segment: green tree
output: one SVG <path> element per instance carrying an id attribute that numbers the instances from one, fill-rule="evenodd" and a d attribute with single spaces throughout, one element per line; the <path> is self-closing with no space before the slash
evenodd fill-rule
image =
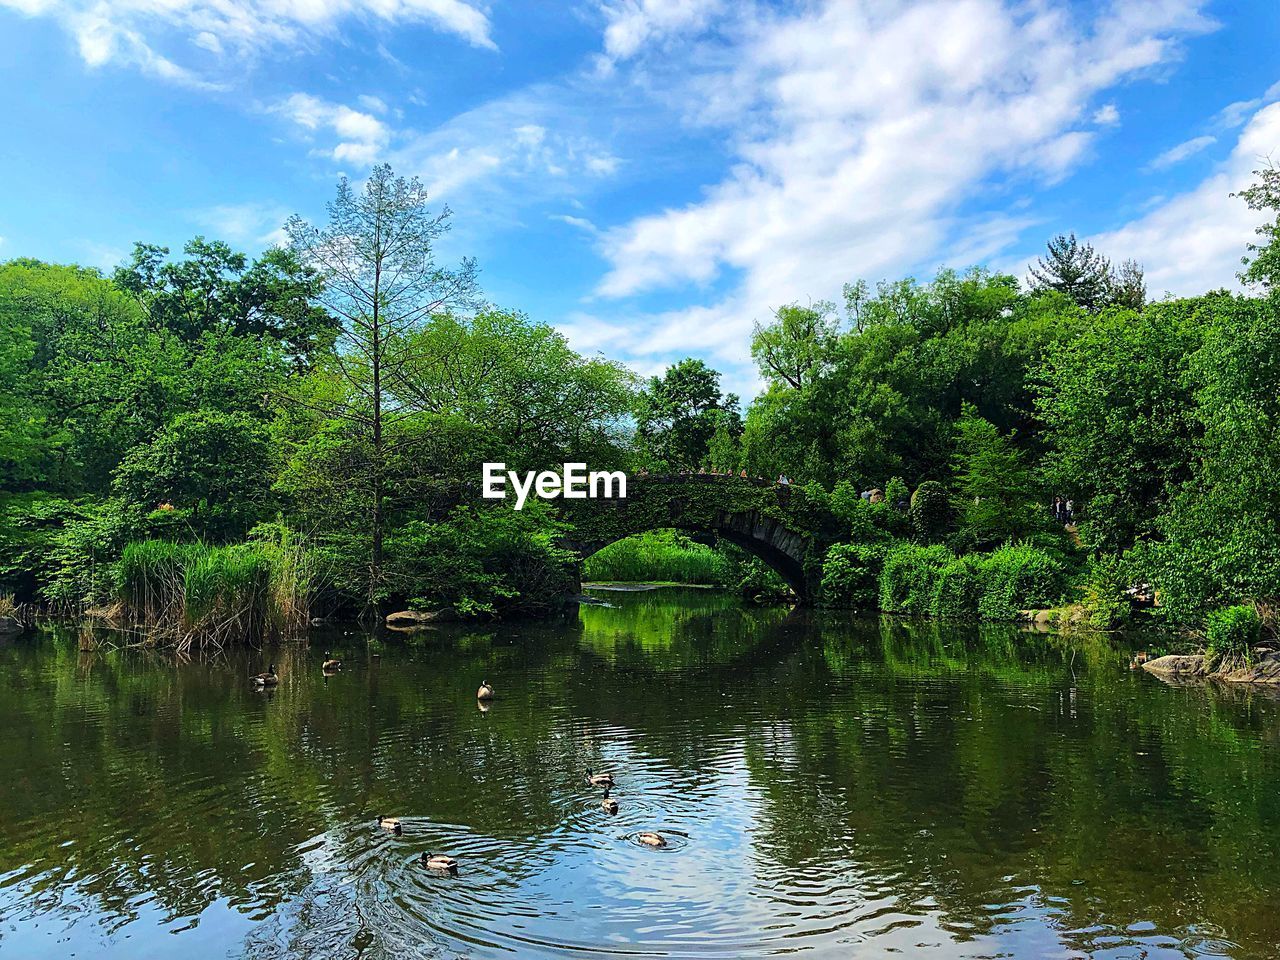
<path id="1" fill-rule="evenodd" d="M 1252 210 L 1270 212 L 1276 219 L 1258 226 L 1256 233 L 1261 239 L 1246 246 L 1250 254 L 1243 258 L 1246 269 L 1239 275 L 1244 282 L 1261 286 L 1265 291 L 1280 288 L 1280 167 L 1272 161 L 1265 166 L 1254 171 L 1257 181 L 1238 194 Z"/>
<path id="2" fill-rule="evenodd" d="M 710 441 L 721 422 L 736 423 L 738 399 L 733 394 L 722 395 L 719 384 L 720 374 L 698 359 L 688 358 L 670 366 L 662 377 L 652 377 L 637 401 L 636 430 L 637 446 L 643 458 L 656 469 L 695 470 L 706 458 Z"/>
<path id="3" fill-rule="evenodd" d="M 267 516 L 274 470 L 272 447 L 264 424 L 243 414 L 196 411 L 177 416 L 149 443 L 131 449 L 116 471 L 112 488 L 126 503 L 152 509 L 172 510 L 199 536 L 225 542 L 243 536 L 252 525 Z"/>
<path id="4" fill-rule="evenodd" d="M 474 307 L 479 299 L 476 262 L 464 259 L 455 269 L 439 264 L 434 247 L 449 228 L 449 208 L 433 214 L 427 207 L 427 191 L 417 179 L 396 178 L 389 165 L 375 166 L 360 192 L 354 191 L 345 176 L 339 181 L 336 199 L 328 205 L 328 224 L 319 228 L 295 216 L 285 225 L 297 260 L 317 272 L 325 286 L 316 300 L 341 322 L 340 350 L 333 363 L 347 393 L 340 405 L 325 410 L 366 435 L 368 456 L 360 465 L 369 486 L 370 573 L 367 597 L 372 605 L 380 604 L 383 594 L 386 474 L 392 450 L 388 429 L 414 412 L 397 402 L 394 391 L 402 383 L 411 354 L 411 334 L 437 312 Z"/>
<path id="5" fill-rule="evenodd" d="M 971 404 L 964 404 L 955 427 L 955 451 L 952 458 L 956 509 L 962 535 L 972 544 L 981 547 L 994 546 L 1043 526 L 1040 520 L 1046 510 L 1035 503 L 1037 491 L 1032 472 L 1010 438 L 1001 434 L 995 426 L 980 416 Z"/>
<path id="6" fill-rule="evenodd" d="M 806 307 L 793 303 L 776 310 L 774 323 L 766 325 L 756 324 L 751 347 L 753 358 L 765 375 L 794 389 L 800 389 L 809 384 L 830 360 L 833 342 L 837 332 L 837 322 L 832 303 L 819 302 Z"/>
<path id="7" fill-rule="evenodd" d="M 1201 432 L 1188 375 L 1190 357 L 1198 347 L 1205 316 L 1213 311 L 1212 297 L 1201 300 L 1154 304 L 1140 314 L 1125 310 L 1106 310 L 1073 339 L 1046 353 L 1038 374 L 1036 406 L 1042 422 L 1046 449 L 1045 470 L 1050 490 L 1087 507 L 1080 534 L 1096 549 L 1115 553 L 1155 534 L 1155 521 L 1192 470 L 1192 456 Z"/>
<path id="8" fill-rule="evenodd" d="M 1110 290 L 1111 267 L 1107 259 L 1095 251 L 1090 244 L 1081 242 L 1072 234 L 1058 236 L 1049 241 L 1046 254 L 1030 270 L 1033 292 L 1055 291 L 1068 297 L 1087 310 L 1099 310 L 1107 303 Z"/>
<path id="9" fill-rule="evenodd" d="M 239 336 L 268 337 L 280 343 L 295 362 L 304 367 L 333 342 L 335 323 L 328 313 L 314 302 L 323 284 L 317 269 L 303 265 L 292 251 L 273 247 L 252 263 L 246 255 L 232 250 L 227 244 L 197 236 L 183 247 L 185 259 L 169 262 L 167 247 L 137 243 L 128 262 L 115 270 L 112 280 L 119 289 L 135 296 L 154 324 L 193 342 L 207 332 L 229 332 Z"/>

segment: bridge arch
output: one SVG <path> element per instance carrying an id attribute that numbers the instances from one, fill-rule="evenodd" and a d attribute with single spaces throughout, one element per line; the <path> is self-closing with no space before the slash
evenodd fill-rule
<path id="1" fill-rule="evenodd" d="M 704 474 L 649 476 L 630 475 L 627 498 L 566 501 L 563 513 L 573 528 L 565 543 L 583 559 L 612 542 L 649 530 L 669 528 L 722 538 L 758 557 L 780 575 L 802 603 L 813 599 L 820 570 L 822 538 L 814 527 L 823 512 L 810 502 L 803 489 L 756 479 Z"/>

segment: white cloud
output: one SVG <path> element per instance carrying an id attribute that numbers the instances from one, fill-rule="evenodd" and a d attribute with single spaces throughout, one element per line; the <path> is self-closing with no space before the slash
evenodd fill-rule
<path id="1" fill-rule="evenodd" d="M 276 245 L 284 245 L 288 241 L 282 226 L 289 215 L 287 208 L 275 203 L 263 203 L 247 202 L 238 204 L 223 204 L 192 212 L 192 219 L 211 234 L 213 238 L 223 240 L 235 245 L 261 248 Z"/>
<path id="2" fill-rule="evenodd" d="M 345 105 L 331 103 L 309 94 L 296 93 L 272 106 L 269 111 L 285 117 L 309 134 L 327 134 L 338 142 L 334 145 L 318 152 L 339 163 L 352 164 L 360 167 L 369 166 L 377 160 L 390 142 L 392 131 L 384 122 L 371 114 L 355 110 Z"/>
<path id="3" fill-rule="evenodd" d="M 424 132 L 406 131 L 398 134 L 389 158 L 397 171 L 420 176 L 433 196 L 454 201 L 464 193 L 469 206 L 483 208 L 485 216 L 511 217 L 514 209 L 536 200 L 568 197 L 579 191 L 586 180 L 608 176 L 620 163 L 587 129 L 588 118 L 574 106 L 575 94 L 546 87 L 537 87 L 488 103 L 453 118 L 434 130 Z"/>
<path id="4" fill-rule="evenodd" d="M 1133 258 L 1144 264 L 1149 292 L 1157 298 L 1165 293 L 1191 295 L 1222 287 L 1238 287 L 1236 275 L 1241 268 L 1240 259 L 1264 216 L 1249 209 L 1243 200 L 1229 196 L 1254 180 L 1252 173 L 1280 148 L 1280 102 L 1261 109 L 1248 122 L 1230 156 L 1194 189 L 1171 197 L 1124 227 L 1089 238 L 1095 247 L 1114 258 Z"/>
<path id="5" fill-rule="evenodd" d="M 1120 114 L 1118 109 L 1114 103 L 1107 103 L 1096 111 L 1093 116 L 1093 122 L 1100 126 L 1108 127 L 1118 125 L 1120 121 Z"/>
<path id="6" fill-rule="evenodd" d="M 603 45 L 618 74 L 677 107 L 686 125 L 724 136 L 734 159 L 727 174 L 694 201 L 649 214 L 604 231 L 600 248 L 610 266 L 596 288 L 598 297 L 629 298 L 661 289 L 689 290 L 696 305 L 649 315 L 638 309 L 610 311 L 618 320 L 578 317 L 569 328 L 603 343 L 608 322 L 618 327 L 614 342 L 635 357 L 664 351 L 707 350 L 748 378 L 746 350 L 752 322 L 783 302 L 807 298 L 836 298 L 844 281 L 900 274 L 936 264 L 942 249 L 996 254 L 1026 221 L 999 212 L 1019 178 L 1052 182 L 1068 176 L 1091 154 L 1095 126 L 1118 119 L 1118 110 L 1090 107 L 1102 93 L 1175 60 L 1181 37 L 1211 28 L 1197 0 L 1109 5 L 1089 21 L 1074 4 L 1007 0 L 933 0 L 917 4 L 885 0 L 831 0 L 787 8 L 750 4 L 611 5 Z M 995 207 L 985 215 L 972 214 L 974 206 Z"/>
<path id="7" fill-rule="evenodd" d="M 1232 129 L 1239 126 L 1262 105 L 1280 98 L 1280 81 L 1277 81 L 1259 98 L 1233 102 L 1222 109 L 1215 118 L 1215 125 L 1222 129 Z"/>
<path id="8" fill-rule="evenodd" d="M 1202 151 L 1218 141 L 1215 136 L 1203 135 L 1180 143 L 1156 156 L 1148 165 L 1148 170 L 1162 170 L 1177 164 Z"/>
<path id="9" fill-rule="evenodd" d="M 352 21 L 404 25 L 421 23 L 457 36 L 480 48 L 497 49 L 491 37 L 491 24 L 482 9 L 462 0 L 215 0 L 43 0 L 0 0 L 0 4 L 32 17 L 45 16 L 55 19 L 74 39 L 84 63 L 94 68 L 109 64 L 132 67 L 165 80 L 199 88 L 223 85 L 209 75 L 227 76 L 220 62 L 229 52 L 240 58 L 272 48 L 303 47 L 316 37 L 333 34 Z M 156 48 L 180 49 L 199 48 L 211 56 L 195 66 L 182 66 Z"/>
<path id="10" fill-rule="evenodd" d="M 647 44 L 656 42 L 674 34 L 686 36 L 705 28 L 714 16 L 725 9 L 724 0 L 608 0 L 601 5 L 607 24 L 604 33 L 605 51 L 610 58 L 622 60 L 631 57 Z"/>

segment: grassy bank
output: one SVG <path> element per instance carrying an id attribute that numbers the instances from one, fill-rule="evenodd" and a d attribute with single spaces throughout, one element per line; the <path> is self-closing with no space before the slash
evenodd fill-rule
<path id="1" fill-rule="evenodd" d="M 663 582 L 721 586 L 730 585 L 734 575 L 733 564 L 724 554 L 706 545 L 697 543 L 676 531 L 664 530 L 644 533 L 612 543 L 589 557 L 584 564 L 583 577 L 589 581 L 640 582 Z"/>

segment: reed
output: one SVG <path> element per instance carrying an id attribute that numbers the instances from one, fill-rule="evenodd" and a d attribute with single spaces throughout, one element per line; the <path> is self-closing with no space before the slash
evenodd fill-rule
<path id="1" fill-rule="evenodd" d="M 311 578 L 307 552 L 301 543 L 283 537 L 228 546 L 147 541 L 126 546 L 120 564 L 120 597 L 134 622 L 150 630 L 154 638 L 164 639 L 183 649 L 196 645 L 222 645 L 274 637 L 305 627 L 310 617 Z"/>

